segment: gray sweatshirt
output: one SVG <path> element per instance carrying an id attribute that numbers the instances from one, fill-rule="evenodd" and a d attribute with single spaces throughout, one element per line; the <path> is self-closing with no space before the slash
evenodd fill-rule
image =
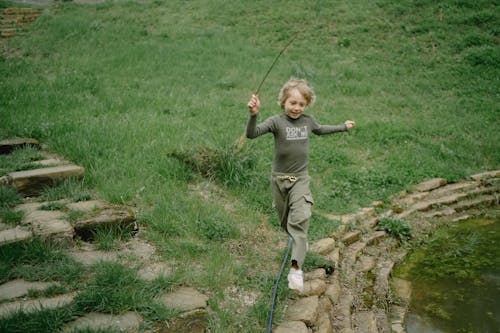
<path id="1" fill-rule="evenodd" d="M 274 133 L 275 150 L 272 171 L 274 172 L 291 174 L 304 172 L 308 171 L 309 137 L 311 133 L 318 135 L 332 134 L 338 132 L 347 131 L 346 125 L 319 125 L 312 116 L 303 114 L 300 118 L 296 119 L 289 118 L 285 112 L 268 118 L 257 126 L 257 115 L 250 115 L 247 125 L 246 134 L 247 138 L 252 139 L 267 133 Z"/>

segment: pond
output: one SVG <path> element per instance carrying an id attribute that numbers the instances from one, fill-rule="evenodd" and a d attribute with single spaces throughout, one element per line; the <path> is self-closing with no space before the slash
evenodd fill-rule
<path id="1" fill-rule="evenodd" d="M 413 251 L 404 265 L 396 269 L 395 276 L 412 281 L 412 297 L 407 320 L 407 333 L 500 333 L 500 218 L 478 218 L 456 223 L 452 226 L 439 229 L 418 248 Z"/>

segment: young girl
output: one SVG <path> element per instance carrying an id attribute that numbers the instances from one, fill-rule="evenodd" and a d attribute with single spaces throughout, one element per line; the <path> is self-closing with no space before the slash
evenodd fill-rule
<path id="1" fill-rule="evenodd" d="M 274 137 L 275 152 L 272 166 L 271 187 L 273 199 L 273 206 L 277 208 L 281 226 L 292 238 L 291 268 L 288 277 L 288 288 L 302 292 L 303 288 L 303 274 L 302 267 L 308 246 L 307 235 L 313 202 L 310 190 L 310 180 L 308 170 L 309 137 L 311 133 L 322 135 L 346 131 L 354 126 L 356 122 L 348 120 L 342 125 L 320 125 L 312 116 L 304 114 L 305 109 L 315 101 L 315 94 L 306 80 L 291 78 L 282 88 L 279 94 L 279 104 L 285 112 L 271 117 L 257 125 L 257 118 L 260 108 L 260 101 L 257 95 L 253 95 L 248 103 L 250 115 L 247 125 L 246 136 L 251 139 L 267 133 L 272 133 Z"/>

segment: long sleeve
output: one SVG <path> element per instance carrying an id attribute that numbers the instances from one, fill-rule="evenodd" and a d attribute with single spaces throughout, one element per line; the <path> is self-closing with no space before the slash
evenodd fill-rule
<path id="1" fill-rule="evenodd" d="M 252 139 L 267 133 L 273 132 L 274 125 L 273 121 L 273 117 L 267 119 L 263 122 L 257 125 L 257 115 L 250 115 L 248 121 L 246 131 L 246 137 Z"/>

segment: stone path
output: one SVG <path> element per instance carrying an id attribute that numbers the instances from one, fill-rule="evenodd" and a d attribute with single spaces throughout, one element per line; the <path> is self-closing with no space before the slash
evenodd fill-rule
<path id="1" fill-rule="evenodd" d="M 22 204 L 16 206 L 13 210 L 23 212 L 23 218 L 20 225 L 14 226 L 0 222 L 0 247 L 11 243 L 27 241 L 35 237 L 64 242 L 70 244 L 69 255 L 75 260 L 85 265 L 91 265 L 101 261 L 115 261 L 128 265 L 140 265 L 138 276 L 146 281 L 150 281 L 162 276 L 168 276 L 171 272 L 171 267 L 156 255 L 155 247 L 140 237 L 140 231 L 136 224 L 135 213 L 130 207 L 113 205 L 100 200 L 91 200 L 75 202 L 68 200 L 59 200 L 55 202 L 39 202 L 36 197 L 27 197 Z M 40 189 L 66 178 L 83 176 L 84 169 L 46 151 L 40 150 L 47 158 L 41 161 L 35 161 L 35 169 L 21 172 L 13 172 L 0 178 L 0 186 L 11 186 L 25 195 L 36 195 Z M 30 291 L 42 291 L 52 287 L 56 283 L 26 281 L 22 279 L 15 279 L 0 285 L 0 318 L 16 311 L 30 312 L 42 309 L 68 306 L 73 300 L 77 293 L 66 294 L 48 298 L 27 297 Z M 208 298 L 193 288 L 183 287 L 168 293 L 158 295 L 158 301 L 168 307 L 178 309 L 180 313 L 178 324 L 183 325 L 183 318 L 188 318 L 188 322 L 196 322 L 192 332 L 202 332 L 207 322 L 201 314 L 206 313 Z M 63 332 L 71 332 L 77 329 L 100 329 L 113 328 L 121 332 L 137 332 L 143 320 L 139 314 L 132 312 L 121 314 L 89 313 L 64 326 Z M 99 251 L 91 241 L 93 231 L 104 225 L 126 228 L 135 236 L 122 244 L 117 251 Z M 41 149 L 41 145 L 36 140 L 17 138 L 12 140 L 0 141 L 0 154 L 7 154 L 18 148 L 29 146 Z M 67 221 L 68 212 L 79 212 L 79 217 L 74 221 Z M 71 246 L 77 237 L 78 245 Z M 52 206 L 57 208 L 48 210 L 43 208 Z"/>
<path id="2" fill-rule="evenodd" d="M 468 180 L 452 184 L 448 184 L 446 179 L 438 178 L 429 180 L 415 186 L 412 193 L 401 192 L 392 198 L 391 210 L 381 213 L 377 213 L 380 203 L 374 203 L 371 207 L 365 208 L 354 214 L 339 216 L 324 214 L 328 218 L 342 221 L 342 225 L 336 233 L 311 245 L 310 250 L 335 263 L 336 267 L 333 274 L 327 275 L 324 269 L 305 273 L 304 292 L 288 304 L 284 322 L 277 325 L 273 333 L 300 333 L 304 332 L 327 333 L 339 332 L 346 333 L 405 333 L 405 322 L 411 295 L 411 285 L 409 281 L 398 279 L 391 279 L 391 273 L 395 265 L 405 257 L 407 250 L 396 240 L 384 231 L 377 230 L 377 223 L 383 219 L 404 219 L 414 230 L 413 236 L 419 238 L 431 233 L 434 228 L 445 223 L 454 223 L 481 214 L 482 208 L 499 204 L 500 194 L 500 170 L 470 176 Z"/>

